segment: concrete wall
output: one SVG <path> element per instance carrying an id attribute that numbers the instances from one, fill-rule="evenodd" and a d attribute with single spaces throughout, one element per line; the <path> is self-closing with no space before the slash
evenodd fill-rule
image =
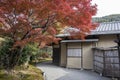
<path id="1" fill-rule="evenodd" d="M 99 36 L 99 42 L 97 43 L 97 47 L 104 47 L 104 48 L 116 46 L 117 44 L 113 41 L 116 39 L 116 35 L 103 35 Z"/>
<path id="2" fill-rule="evenodd" d="M 67 53 L 66 49 L 67 51 L 66 47 L 66 43 L 61 43 L 61 60 L 60 58 L 61 62 L 60 60 L 60 66 L 66 67 L 67 61 L 67 55 L 66 51 Z"/>
<path id="3" fill-rule="evenodd" d="M 92 50 L 93 44 L 96 44 L 91 42 L 90 42 L 88 43 L 83 43 L 82 46 L 83 55 L 82 53 L 83 57 L 83 61 L 82 59 L 83 63 L 83 69 L 93 69 L 93 54 Z"/>
<path id="4" fill-rule="evenodd" d="M 67 48 L 81 48 L 81 43 L 67 43 Z"/>
<path id="5" fill-rule="evenodd" d="M 68 57 L 67 60 L 67 68 L 75 68 L 80 69 L 81 67 L 81 58 L 77 57 Z"/>

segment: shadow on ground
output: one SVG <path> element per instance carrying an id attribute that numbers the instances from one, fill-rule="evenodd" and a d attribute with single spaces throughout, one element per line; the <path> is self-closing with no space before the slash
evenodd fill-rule
<path id="1" fill-rule="evenodd" d="M 50 62 L 45 62 L 41 63 L 38 63 L 37 66 L 39 68 L 46 73 L 46 80 L 112 80 L 106 77 L 101 76 L 98 74 L 92 71 L 88 70 L 84 70 L 70 69 L 64 68 L 54 65 Z"/>

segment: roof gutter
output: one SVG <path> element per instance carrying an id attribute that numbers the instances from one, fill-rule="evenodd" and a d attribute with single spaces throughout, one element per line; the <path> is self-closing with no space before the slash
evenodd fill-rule
<path id="1" fill-rule="evenodd" d="M 61 43 L 69 43 L 70 41 L 70 43 L 83 42 L 96 42 L 100 39 L 86 39 L 84 40 L 62 40 Z"/>

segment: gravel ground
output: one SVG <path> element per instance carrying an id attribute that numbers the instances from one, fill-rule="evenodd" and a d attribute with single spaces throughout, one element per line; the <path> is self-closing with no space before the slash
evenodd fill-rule
<path id="1" fill-rule="evenodd" d="M 45 63 L 40 63 L 36 65 L 36 66 L 42 70 L 44 73 L 45 71 L 45 76 L 46 74 L 45 79 L 46 80 L 111 80 L 111 79 L 104 77 L 103 77 L 96 73 L 92 71 L 86 70 L 82 70 L 70 69 L 64 68 L 57 66 L 51 64 L 51 63 L 43 62 Z"/>

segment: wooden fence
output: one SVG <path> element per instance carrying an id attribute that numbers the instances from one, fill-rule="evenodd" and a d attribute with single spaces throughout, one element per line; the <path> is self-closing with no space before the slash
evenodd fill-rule
<path id="1" fill-rule="evenodd" d="M 93 48 L 94 56 L 94 70 L 99 73 L 103 75 L 104 76 L 114 77 L 118 77 L 119 79 L 120 75 L 120 60 L 118 50 L 117 48 L 106 48 L 108 49 L 100 48 Z"/>

